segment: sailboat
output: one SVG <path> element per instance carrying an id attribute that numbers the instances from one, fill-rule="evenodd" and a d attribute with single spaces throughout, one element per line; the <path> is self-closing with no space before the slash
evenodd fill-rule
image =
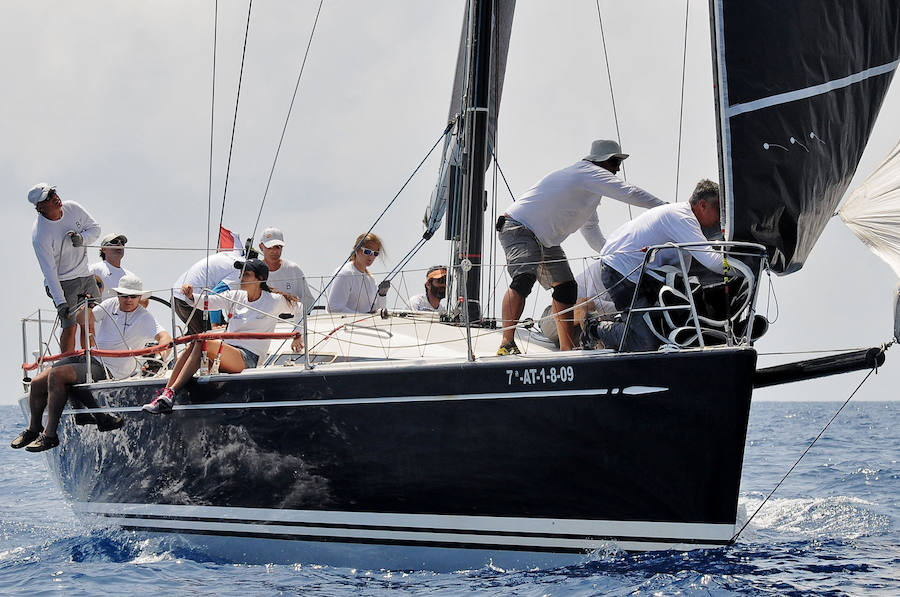
<path id="1" fill-rule="evenodd" d="M 524 356 L 495 357 L 500 332 L 483 311 L 481 291 L 485 172 L 491 160 L 515 1 L 469 0 L 465 13 L 452 102 L 437 184 L 425 217 L 425 236 L 432 239 L 446 220 L 445 238 L 452 244 L 455 308 L 445 317 L 405 312 L 345 315 L 310 313 L 304 321 L 308 350 L 294 355 L 274 340 L 265 366 L 235 375 L 204 375 L 182 393 L 172 415 L 151 417 L 139 410 L 164 383 L 159 377 L 83 384 L 72 389 L 72 400 L 127 417 L 125 432 L 103 434 L 74 422 L 75 408 L 64 412 L 60 447 L 48 454 L 49 466 L 78 513 L 94 520 L 141 532 L 174 533 L 211 552 L 242 561 L 309 561 L 359 567 L 457 569 L 492 563 L 504 567 L 552 566 L 578 562 L 597 549 L 681 550 L 727 546 L 734 538 L 749 407 L 754 388 L 873 366 L 884 358 L 878 350 L 760 371 L 754 344 L 756 290 L 763 268 L 788 274 L 800 269 L 853 174 L 900 56 L 900 8 L 888 0 L 800 7 L 772 2 L 711 1 L 711 10 L 725 238 L 718 246 L 744 265 L 745 299 L 721 319 L 701 314 L 687 268 L 672 273 L 676 291 L 679 273 L 686 304 L 669 305 L 696 334 L 663 335 L 663 350 L 644 353 L 586 350 L 562 353 L 534 341 Z"/>

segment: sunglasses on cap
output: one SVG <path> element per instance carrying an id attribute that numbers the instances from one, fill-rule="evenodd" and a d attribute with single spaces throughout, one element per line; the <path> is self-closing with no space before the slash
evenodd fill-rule
<path id="1" fill-rule="evenodd" d="M 119 246 L 123 246 L 124 242 L 119 238 L 115 238 L 105 243 L 104 246 L 108 246 L 112 245 Z"/>
<path id="2" fill-rule="evenodd" d="M 375 257 L 378 257 L 380 253 L 379 251 L 370 249 L 368 248 L 362 248 L 360 249 L 363 253 L 363 254 L 367 256 L 372 255 Z"/>

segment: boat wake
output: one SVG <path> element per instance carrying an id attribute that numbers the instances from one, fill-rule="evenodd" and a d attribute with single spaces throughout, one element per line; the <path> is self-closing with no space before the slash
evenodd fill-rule
<path id="1" fill-rule="evenodd" d="M 744 531 L 743 536 L 749 538 L 758 533 L 774 533 L 796 537 L 835 540 L 852 540 L 866 536 L 880 535 L 888 532 L 891 526 L 890 517 L 877 511 L 877 504 L 857 497 L 838 496 L 811 498 L 775 498 L 766 503 Z M 739 504 L 738 527 L 745 523 L 750 514 L 756 510 L 762 501 L 762 496 L 741 498 Z"/>

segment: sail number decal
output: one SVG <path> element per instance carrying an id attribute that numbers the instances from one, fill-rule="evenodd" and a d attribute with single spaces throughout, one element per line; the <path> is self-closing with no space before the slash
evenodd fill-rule
<path id="1" fill-rule="evenodd" d="M 508 376 L 508 385 L 512 385 L 517 382 L 523 385 L 567 383 L 574 380 L 574 368 L 571 366 L 561 366 L 557 367 L 534 368 L 518 369 L 507 369 L 506 373 Z"/>

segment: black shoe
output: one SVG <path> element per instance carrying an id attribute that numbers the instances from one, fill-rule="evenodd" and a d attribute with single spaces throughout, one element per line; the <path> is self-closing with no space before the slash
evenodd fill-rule
<path id="1" fill-rule="evenodd" d="M 26 451 L 33 452 L 39 452 L 51 449 L 57 447 L 59 444 L 59 440 L 57 436 L 48 436 L 42 433 L 34 441 L 25 446 Z"/>
<path id="2" fill-rule="evenodd" d="M 33 431 L 27 428 L 13 440 L 10 445 L 13 449 L 18 449 L 23 448 L 37 439 L 41 432 L 39 431 Z"/>
<path id="3" fill-rule="evenodd" d="M 97 421 L 94 415 L 89 413 L 76 413 L 74 416 L 74 420 L 75 424 L 81 426 L 86 425 L 97 424 Z"/>
<path id="4" fill-rule="evenodd" d="M 99 413 L 95 416 L 97 420 L 97 427 L 100 432 L 115 430 L 121 428 L 124 424 L 124 419 L 120 416 L 105 414 L 107 413 Z"/>

